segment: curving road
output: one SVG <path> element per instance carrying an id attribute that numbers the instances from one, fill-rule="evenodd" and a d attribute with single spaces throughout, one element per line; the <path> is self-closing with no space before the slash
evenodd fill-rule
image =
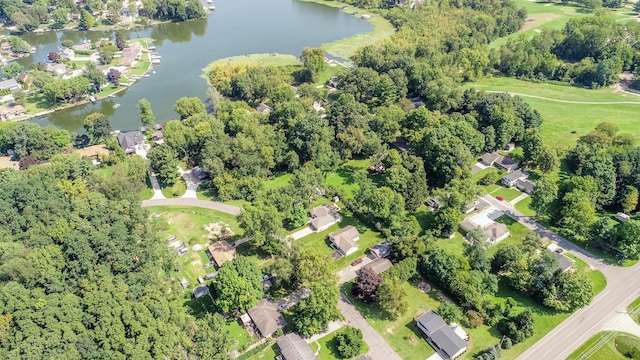
<path id="1" fill-rule="evenodd" d="M 233 215 L 237 216 L 242 212 L 240 207 L 212 201 L 189 198 L 173 198 L 171 199 L 151 199 L 142 201 L 142 207 L 163 206 L 189 206 L 210 209 Z"/>
<path id="2" fill-rule="evenodd" d="M 589 305 L 577 311 L 523 353 L 517 358 L 524 360 L 540 360 L 565 359 L 592 336 L 603 330 L 623 326 L 622 319 L 620 324 L 612 323 L 619 320 L 621 314 L 625 314 L 627 306 L 640 296 L 640 263 L 626 268 L 607 264 L 597 257 L 520 213 L 508 202 L 500 201 L 488 195 L 482 198 L 512 218 L 533 231 L 556 242 L 568 252 L 584 261 L 592 267 L 601 271 L 607 279 L 607 287 L 597 295 Z"/>

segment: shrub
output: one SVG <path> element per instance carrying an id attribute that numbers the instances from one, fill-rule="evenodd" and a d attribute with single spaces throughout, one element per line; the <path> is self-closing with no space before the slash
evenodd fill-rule
<path id="1" fill-rule="evenodd" d="M 459 322 L 463 315 L 463 314 L 459 307 L 449 302 L 445 301 L 446 302 L 442 302 L 438 308 L 438 312 L 443 319 L 448 323 L 455 322 Z"/>
<path id="2" fill-rule="evenodd" d="M 360 354 L 363 347 L 363 338 L 361 330 L 355 328 L 350 326 L 347 326 L 342 329 L 338 331 L 335 337 L 336 347 L 339 353 L 342 358 L 351 358 L 355 357 Z"/>
<path id="3" fill-rule="evenodd" d="M 470 328 L 475 328 L 482 325 L 483 323 L 483 318 L 476 311 L 472 310 L 468 310 L 466 313 L 466 317 L 465 320 L 466 324 L 463 324 Z"/>
<path id="4" fill-rule="evenodd" d="M 503 349 L 507 350 L 511 348 L 513 344 L 512 341 L 509 337 L 505 337 L 501 345 L 502 349 Z"/>

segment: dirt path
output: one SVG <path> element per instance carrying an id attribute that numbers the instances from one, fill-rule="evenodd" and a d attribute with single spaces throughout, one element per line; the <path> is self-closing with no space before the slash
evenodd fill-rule
<path id="1" fill-rule="evenodd" d="M 640 102 L 625 101 L 615 102 L 588 102 L 574 101 L 554 99 L 538 96 L 511 92 L 503 91 L 497 91 L 485 90 L 485 92 L 490 93 L 506 93 L 512 96 L 516 96 L 532 98 L 548 101 L 561 103 L 589 105 L 616 105 L 625 104 L 636 105 L 640 105 Z"/>

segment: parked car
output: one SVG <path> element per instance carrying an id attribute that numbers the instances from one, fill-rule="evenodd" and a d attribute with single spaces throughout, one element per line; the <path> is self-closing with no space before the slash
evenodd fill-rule
<path id="1" fill-rule="evenodd" d="M 500 196 L 496 196 L 496 199 L 500 201 L 503 201 L 504 199 L 504 197 L 499 195 Z"/>
<path id="2" fill-rule="evenodd" d="M 351 263 L 351 266 L 355 266 L 363 262 L 363 258 L 359 258 L 357 259 Z"/>
<path id="3" fill-rule="evenodd" d="M 559 254 L 563 253 L 564 250 L 561 248 L 559 248 L 554 251 L 557 251 L 555 252 Z"/>

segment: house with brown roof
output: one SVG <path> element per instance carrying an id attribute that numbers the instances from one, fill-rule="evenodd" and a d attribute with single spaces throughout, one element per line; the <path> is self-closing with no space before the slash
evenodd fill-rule
<path id="1" fill-rule="evenodd" d="M 126 59 L 131 60 L 131 61 L 140 59 L 140 58 L 142 54 L 142 45 L 138 42 L 131 42 L 127 47 L 123 49 L 122 54 L 122 58 Z"/>
<path id="2" fill-rule="evenodd" d="M 385 258 L 379 257 L 362 267 L 370 269 L 377 274 L 379 274 L 390 269 L 393 265 L 390 260 L 389 260 Z"/>
<path id="3" fill-rule="evenodd" d="M 326 229 L 332 225 L 341 221 L 341 216 L 337 213 L 337 209 L 334 208 L 327 204 L 323 204 L 314 208 L 309 211 L 309 216 L 311 219 L 309 226 L 315 231 L 322 231 Z"/>
<path id="4" fill-rule="evenodd" d="M 331 246 L 339 252 L 343 256 L 347 256 L 353 253 L 358 250 L 358 246 L 356 242 L 359 240 L 359 233 L 357 229 L 353 226 L 348 226 L 337 231 L 329 234 L 329 238 L 331 242 Z"/>
<path id="5" fill-rule="evenodd" d="M 248 310 L 247 312 L 253 322 L 256 326 L 262 337 L 266 338 L 271 336 L 279 329 L 284 328 L 287 324 L 282 314 L 278 310 L 278 305 L 275 301 L 265 298 L 264 298 L 259 301 L 257 305 Z"/>
<path id="6" fill-rule="evenodd" d="M 505 170 L 509 172 L 516 170 L 519 166 L 518 162 L 507 156 L 504 156 L 496 152 L 489 153 L 485 153 L 481 156 L 480 161 L 483 165 L 488 166 L 494 166 L 501 169 Z"/>
<path id="7" fill-rule="evenodd" d="M 471 231 L 480 228 L 483 232 L 485 236 L 485 241 L 492 245 L 496 244 L 510 236 L 510 232 L 504 224 L 492 221 L 487 224 L 483 222 L 479 224 L 478 222 L 474 222 L 472 218 L 467 218 L 459 224 L 460 231 L 465 235 Z"/>
<path id="8" fill-rule="evenodd" d="M 306 341 L 297 334 L 293 333 L 288 334 L 278 339 L 277 343 L 280 351 L 281 356 L 283 360 L 307 360 L 318 359 Z"/>
<path id="9" fill-rule="evenodd" d="M 212 260 L 215 262 L 218 267 L 221 267 L 225 262 L 233 260 L 237 255 L 236 249 L 232 245 L 225 241 L 221 240 L 213 243 L 208 247 L 208 251 Z"/>

